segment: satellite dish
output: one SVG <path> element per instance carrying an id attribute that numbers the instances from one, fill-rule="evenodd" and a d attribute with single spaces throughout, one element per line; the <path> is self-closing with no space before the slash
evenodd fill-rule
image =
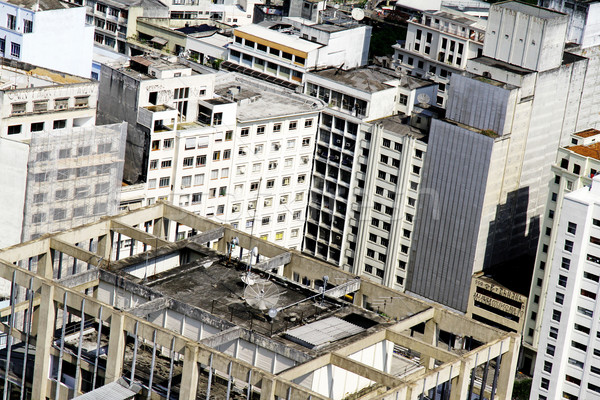
<path id="1" fill-rule="evenodd" d="M 352 11 L 352 18 L 357 21 L 360 21 L 364 19 L 365 15 L 364 10 L 360 8 L 354 8 Z"/>
<path id="2" fill-rule="evenodd" d="M 261 282 L 257 282 L 251 286 L 247 286 L 244 292 L 244 297 L 248 305 L 263 310 L 275 308 L 279 299 L 280 295 L 276 285 L 269 281 L 263 281 Z"/>
<path id="3" fill-rule="evenodd" d="M 417 100 L 418 100 L 420 104 L 429 104 L 430 100 L 430 97 L 425 93 L 421 93 L 417 96 Z"/>

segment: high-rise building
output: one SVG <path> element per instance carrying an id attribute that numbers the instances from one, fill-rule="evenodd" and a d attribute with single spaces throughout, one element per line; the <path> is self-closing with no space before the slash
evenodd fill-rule
<path id="1" fill-rule="evenodd" d="M 588 66 L 588 59 L 564 51 L 568 20 L 565 14 L 516 2 L 493 4 L 490 10 L 482 56 L 467 61 L 468 76 L 453 74 L 445 119 L 432 121 L 421 186 L 429 188 L 430 194 L 422 194 L 417 212 L 414 237 L 418 244 L 414 249 L 409 266 L 407 290 L 464 311 L 473 273 L 483 270 L 492 271 L 501 264 L 512 262 L 520 257 L 533 258 L 538 241 L 540 220 L 548 195 L 548 182 L 552 179 L 550 169 L 558 147 L 568 144 L 580 117 L 578 112 L 587 106 L 580 101 Z"/>
<path id="2" fill-rule="evenodd" d="M 554 235 L 555 243 L 552 261 L 546 265 L 549 271 L 545 307 L 539 316 L 542 320 L 541 329 L 539 333 L 539 350 L 536 362 L 531 394 L 531 399 L 590 399 L 600 397 L 600 330 L 597 321 L 600 274 L 597 269 L 600 264 L 600 176 L 596 176 L 589 187 L 581 188 L 564 196 L 562 207 L 554 216 L 558 221 Z"/>
<path id="3" fill-rule="evenodd" d="M 573 134 L 570 146 L 559 148 L 555 163 L 550 167 L 553 175 L 549 183 L 549 191 L 542 222 L 527 310 L 527 316 L 523 334 L 523 348 L 525 352 L 522 367 L 526 370 L 531 370 L 535 363 L 534 354 L 538 347 L 538 341 L 545 333 L 542 326 L 542 315 L 547 299 L 547 291 L 550 286 L 549 279 L 555 251 L 557 233 L 559 232 L 559 215 L 565 195 L 582 187 L 590 185 L 594 176 L 600 171 L 600 131 L 591 129 Z"/>

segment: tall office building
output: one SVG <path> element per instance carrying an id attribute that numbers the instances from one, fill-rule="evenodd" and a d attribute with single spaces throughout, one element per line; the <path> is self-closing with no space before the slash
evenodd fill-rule
<path id="1" fill-rule="evenodd" d="M 482 56 L 467 62 L 468 76 L 453 75 L 445 120 L 433 120 L 421 185 L 430 189 L 419 200 L 414 237 L 416 244 L 409 266 L 407 287 L 410 291 L 460 310 L 465 311 L 472 274 L 482 270 L 491 270 L 520 256 L 533 258 L 539 236 L 539 220 L 544 210 L 551 176 L 550 165 L 554 162 L 556 149 L 568 143 L 584 107 L 580 100 L 588 65 L 587 59 L 564 51 L 568 20 L 565 14 L 516 2 L 494 4 L 491 8 Z"/>
<path id="2" fill-rule="evenodd" d="M 590 399 L 600 397 L 600 334 L 597 314 L 600 309 L 597 299 L 600 288 L 600 276 L 598 269 L 600 262 L 600 176 L 594 178 L 591 186 L 582 188 L 565 196 L 556 229 L 556 244 L 550 269 L 550 276 L 539 344 L 540 351 L 537 358 L 532 389 L 531 399 Z"/>

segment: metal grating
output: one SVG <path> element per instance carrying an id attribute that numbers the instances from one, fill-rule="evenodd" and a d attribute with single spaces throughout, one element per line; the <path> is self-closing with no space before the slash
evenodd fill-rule
<path id="1" fill-rule="evenodd" d="M 336 317 L 329 317 L 300 327 L 289 330 L 284 334 L 287 338 L 306 347 L 310 348 L 334 342 L 341 339 L 349 337 L 364 331 L 365 329 Z"/>

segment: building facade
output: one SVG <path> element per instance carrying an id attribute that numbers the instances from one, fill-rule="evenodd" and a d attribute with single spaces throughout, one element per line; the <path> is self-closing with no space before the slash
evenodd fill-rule
<path id="1" fill-rule="evenodd" d="M 90 77 L 92 62 L 93 27 L 86 25 L 84 9 L 59 1 L 32 2 L 24 6 L 22 2 L 12 1 L 0 1 L 0 18 L 3 22 L 0 30 L 2 38 L 0 42 L 0 55 L 5 58 L 19 61 L 83 77 Z"/>
<path id="2" fill-rule="evenodd" d="M 419 16 L 413 17 L 408 20 L 406 39 L 403 43 L 394 44 L 394 67 L 403 72 L 414 76 L 429 78 L 438 83 L 438 91 L 435 102 L 440 106 L 445 107 L 448 97 L 449 85 L 452 74 L 463 74 L 466 68 L 467 60 L 481 55 L 483 50 L 483 43 L 485 35 L 485 20 L 473 17 L 467 14 L 444 8 L 443 10 L 434 12 L 424 12 Z"/>
<path id="3" fill-rule="evenodd" d="M 589 187 L 585 187 L 565 195 L 561 209 L 556 216 L 559 221 L 556 227 L 554 254 L 547 268 L 550 270 L 545 307 L 542 312 L 542 327 L 539 338 L 539 350 L 536 362 L 531 394 L 531 399 L 570 398 L 596 398 L 600 393 L 600 368 L 597 318 L 593 317 L 598 311 L 597 301 L 599 276 L 597 269 L 600 259 L 600 177 L 595 177 Z"/>
<path id="4" fill-rule="evenodd" d="M 526 352 L 523 367 L 529 371 L 535 364 L 535 357 L 533 353 L 538 349 L 538 342 L 545 333 L 542 329 L 542 314 L 548 299 L 547 292 L 549 287 L 551 268 L 555 251 L 559 220 L 558 216 L 563 205 L 565 195 L 586 186 L 591 185 L 593 178 L 600 169 L 600 160 L 598 156 L 598 140 L 600 140 L 600 133 L 595 128 L 573 134 L 570 146 L 559 148 L 555 163 L 551 167 L 553 177 L 549 184 L 549 191 L 542 223 L 540 239 L 538 245 L 527 310 L 528 315 L 523 334 L 523 348 Z"/>

